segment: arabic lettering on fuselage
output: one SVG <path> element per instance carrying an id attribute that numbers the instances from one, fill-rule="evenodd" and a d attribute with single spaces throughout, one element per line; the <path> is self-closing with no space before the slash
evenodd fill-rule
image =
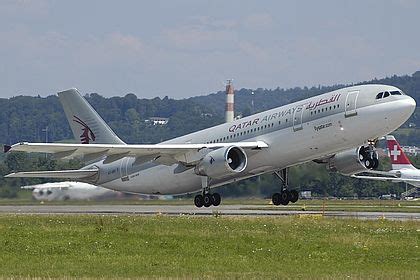
<path id="1" fill-rule="evenodd" d="M 317 101 L 313 102 L 311 101 L 307 104 L 301 104 L 294 107 L 282 110 L 282 111 L 267 115 L 262 118 L 257 117 L 253 119 L 245 121 L 241 123 L 234 124 L 229 127 L 229 132 L 233 133 L 239 130 L 245 129 L 253 126 L 257 126 L 277 119 L 283 117 L 290 116 L 288 115 L 292 116 L 296 113 L 294 112 L 298 113 L 304 109 L 307 110 L 313 110 L 320 106 L 335 102 L 339 100 L 341 94 L 336 94 L 331 96 L 331 98 L 322 98 Z"/>
<path id="2" fill-rule="evenodd" d="M 326 98 L 324 99 L 322 98 L 315 102 L 310 101 L 308 105 L 306 106 L 306 110 L 313 110 L 317 108 L 319 106 L 325 105 L 330 103 L 334 103 L 335 102 L 340 98 L 341 94 L 334 94 L 336 95 L 332 95 L 330 99 Z"/>

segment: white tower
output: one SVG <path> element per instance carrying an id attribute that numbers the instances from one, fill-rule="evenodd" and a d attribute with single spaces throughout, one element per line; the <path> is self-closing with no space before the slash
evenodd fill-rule
<path id="1" fill-rule="evenodd" d="M 225 116 L 226 122 L 232 122 L 234 119 L 234 90 L 232 82 L 232 79 L 228 80 L 227 79 L 226 92 L 226 103 Z"/>

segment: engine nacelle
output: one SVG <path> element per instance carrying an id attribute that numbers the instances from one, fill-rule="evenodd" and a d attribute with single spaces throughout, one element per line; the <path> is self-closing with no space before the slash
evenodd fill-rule
<path id="1" fill-rule="evenodd" d="M 195 174 L 202 176 L 207 176 L 211 178 L 222 178 L 233 174 L 242 172 L 247 166 L 247 158 L 246 154 L 242 148 L 235 146 L 229 146 L 231 147 L 222 148 L 212 151 L 205 155 L 204 157 L 195 168 Z"/>
<path id="2" fill-rule="evenodd" d="M 327 167 L 329 171 L 337 172 L 347 176 L 362 172 L 368 170 L 376 169 L 379 165 L 378 156 L 376 150 L 370 151 L 369 147 L 365 146 L 362 146 L 355 149 L 350 149 L 336 154 L 331 158 L 329 159 Z"/>

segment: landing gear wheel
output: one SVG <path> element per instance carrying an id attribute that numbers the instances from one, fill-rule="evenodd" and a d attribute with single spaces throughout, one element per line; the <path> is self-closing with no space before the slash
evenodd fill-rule
<path id="1" fill-rule="evenodd" d="M 202 195 L 200 194 L 198 195 L 196 195 L 194 199 L 194 203 L 196 207 L 201 208 L 204 204 L 204 199 Z"/>
<path id="2" fill-rule="evenodd" d="M 290 193 L 291 194 L 290 197 L 290 202 L 294 203 L 298 201 L 299 195 L 297 191 L 295 190 L 291 190 Z"/>
<path id="3" fill-rule="evenodd" d="M 272 201 L 273 205 L 276 205 L 277 206 L 281 204 L 281 198 L 280 193 L 274 193 L 272 196 Z"/>
<path id="4" fill-rule="evenodd" d="M 212 195 L 208 193 L 204 195 L 203 198 L 204 204 L 203 202 L 204 207 L 208 207 L 212 205 L 213 203 Z"/>
<path id="5" fill-rule="evenodd" d="M 288 190 L 285 190 L 280 193 L 280 203 L 283 205 L 288 205 L 289 201 L 290 193 Z"/>
<path id="6" fill-rule="evenodd" d="M 374 163 L 373 164 L 373 159 L 369 159 L 369 158 L 365 160 L 364 164 L 367 169 L 371 169 Z"/>
<path id="7" fill-rule="evenodd" d="M 374 160 L 373 158 L 373 164 L 372 169 L 377 169 L 379 165 L 379 160 L 375 158 Z"/>
<path id="8" fill-rule="evenodd" d="M 221 197 L 220 194 L 216 193 L 214 193 L 213 192 L 212 197 L 213 206 L 217 206 L 220 205 L 221 201 Z"/>

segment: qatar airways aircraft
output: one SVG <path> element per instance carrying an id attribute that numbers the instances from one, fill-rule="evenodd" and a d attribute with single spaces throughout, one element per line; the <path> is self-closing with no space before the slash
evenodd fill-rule
<path id="1" fill-rule="evenodd" d="M 210 189 L 265 173 L 274 173 L 281 179 L 280 191 L 272 195 L 272 200 L 275 205 L 285 204 L 298 201 L 298 192 L 288 190 L 288 167 L 311 161 L 327 164 L 327 169 L 350 175 L 377 167 L 378 159 L 374 144 L 377 138 L 384 136 L 395 130 L 410 117 L 416 106 L 416 102 L 396 87 L 384 85 L 360 85 L 341 89 L 327 93 L 206 129 L 157 144 L 137 145 L 126 144 L 114 133 L 76 89 L 71 89 L 58 94 L 75 137 L 80 140 L 80 144 L 44 143 L 33 143 L 23 142 L 5 147 L 5 153 L 14 151 L 50 153 L 57 158 L 80 156 L 89 164 L 78 170 L 16 172 L 5 177 L 33 177 L 66 178 L 90 183 L 118 191 L 146 194 L 183 194 L 201 191 L 193 200 L 197 207 L 219 205 L 221 201 L 220 195 Z"/>
<path id="2" fill-rule="evenodd" d="M 386 136 L 387 146 L 389 151 L 389 155 L 391 160 L 392 170 L 388 171 L 382 171 L 370 170 L 365 173 L 370 173 L 375 176 L 353 175 L 352 177 L 363 179 L 377 180 L 381 181 L 400 182 L 405 182 L 416 187 L 420 187 L 420 170 L 412 165 L 409 159 L 401 148 L 399 144 L 396 140 L 392 135 Z"/>

